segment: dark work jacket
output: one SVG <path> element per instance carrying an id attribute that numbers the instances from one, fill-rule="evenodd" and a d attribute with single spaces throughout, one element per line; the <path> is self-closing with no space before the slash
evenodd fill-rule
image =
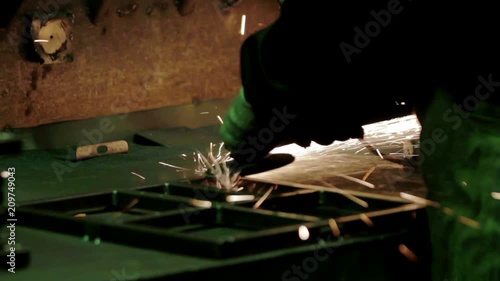
<path id="1" fill-rule="evenodd" d="M 396 1 L 392 0 L 348 1 L 316 1 L 286 0 L 282 6 L 280 16 L 273 24 L 251 36 L 244 43 L 241 50 L 241 66 L 242 82 L 247 100 L 254 106 L 261 126 L 267 126 L 270 119 L 285 108 L 288 114 L 295 116 L 284 134 L 295 140 L 315 140 L 322 143 L 362 136 L 361 125 L 411 113 L 416 103 L 424 106 L 438 87 L 445 88 L 452 92 L 459 101 L 474 93 L 480 83 L 478 76 L 500 81 L 500 76 L 498 72 L 500 47 L 496 35 L 500 22 L 492 1 L 481 1 L 458 3 L 454 1 Z M 489 100 L 496 100 L 496 94 L 489 96 Z"/>

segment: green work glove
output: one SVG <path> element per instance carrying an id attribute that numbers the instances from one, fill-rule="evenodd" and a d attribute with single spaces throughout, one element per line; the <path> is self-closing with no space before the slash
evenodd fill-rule
<path id="1" fill-rule="evenodd" d="M 251 132 L 256 129 L 255 115 L 252 107 L 246 100 L 243 87 L 241 88 L 238 95 L 233 102 L 225 116 L 223 124 L 220 130 L 220 133 L 225 144 L 226 149 L 233 153 L 234 153 L 238 150 L 238 146 L 244 142 Z"/>
<path id="2" fill-rule="evenodd" d="M 422 124 L 421 145 L 421 156 L 424 176 L 429 192 L 428 198 L 441 204 L 441 208 L 428 207 L 433 256 L 433 280 L 439 281 L 472 280 L 500 280 L 500 260 L 497 256 L 500 252 L 500 200 L 496 194 L 500 194 L 500 106 L 490 102 L 493 97 L 479 102 L 480 98 L 471 96 L 455 102 L 446 91 L 439 90 L 426 112 L 419 116 Z M 470 102 L 477 101 L 476 105 Z"/>

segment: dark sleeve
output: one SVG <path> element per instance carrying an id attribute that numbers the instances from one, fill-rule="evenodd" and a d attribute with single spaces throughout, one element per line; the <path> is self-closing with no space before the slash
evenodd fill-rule
<path id="1" fill-rule="evenodd" d="M 362 1 L 315 1 L 285 0 L 280 17 L 269 27 L 254 34 L 245 41 L 241 50 L 241 77 L 247 100 L 255 107 L 264 126 L 267 122 L 272 108 L 285 106 L 299 116 L 296 121 L 295 135 L 303 132 L 314 137 L 318 135 L 327 139 L 357 136 L 361 125 L 401 116 L 412 113 L 415 100 L 429 98 L 438 86 L 456 89 L 453 94 L 461 100 L 472 92 L 478 84 L 478 74 L 487 78 L 489 74 L 498 72 L 494 66 L 499 64 L 499 44 L 492 34 L 499 19 L 493 16 L 493 4 L 458 3 L 427 1 L 388 1 L 384 0 Z M 357 41 L 361 35 L 367 37 L 367 27 L 378 23 L 380 31 L 368 36 L 369 42 L 362 46 Z M 386 15 L 390 3 L 399 5 L 398 12 L 391 14 L 384 24 L 380 20 L 381 15 Z M 340 46 L 349 46 L 357 50 L 346 58 L 346 49 Z M 462 14 L 469 14 L 469 20 L 461 19 Z M 500 80 L 495 76 L 493 80 Z"/>
<path id="2" fill-rule="evenodd" d="M 392 37 L 385 35 L 375 44 L 349 61 L 340 46 L 343 41 L 351 44 L 355 34 L 352 28 L 370 20 L 371 10 L 387 6 L 387 1 L 344 1 L 339 4 L 332 4 L 336 1 L 314 1 L 286 0 L 283 6 L 280 17 L 273 24 L 251 36 L 244 43 L 241 50 L 241 77 L 247 101 L 254 106 L 263 125 L 267 123 L 273 108 L 286 106 L 291 111 L 299 115 L 290 130 L 293 135 L 302 134 L 307 138 L 342 139 L 353 137 L 360 137 L 361 125 L 389 117 L 411 113 L 410 101 L 406 100 L 407 105 L 404 109 L 394 108 L 402 90 L 386 89 L 384 85 L 394 86 L 404 81 L 398 81 L 392 74 L 402 72 L 394 67 L 389 74 L 380 69 L 389 63 L 382 61 L 383 54 L 392 53 L 398 46 L 388 46 Z M 399 31 L 395 28 L 388 35 L 394 35 Z M 393 57 L 399 55 L 394 52 Z"/>
<path id="3" fill-rule="evenodd" d="M 344 106 L 342 100 L 349 96 L 342 95 L 332 104 L 330 100 L 335 99 L 335 91 L 330 91 L 329 86 L 322 83 L 314 84 L 314 80 L 327 80 L 317 63 L 306 48 L 300 48 L 300 42 L 293 42 L 293 34 L 289 34 L 289 29 L 293 25 L 286 23 L 281 17 L 277 22 L 249 37 L 244 43 L 241 50 L 241 69 L 242 85 L 245 90 L 245 98 L 255 109 L 258 126 L 267 128 L 271 119 L 276 116 L 275 110 L 295 116 L 293 120 L 281 134 L 280 138 L 284 139 L 284 143 L 296 142 L 307 146 L 310 141 L 314 141 L 324 144 L 328 144 L 335 140 L 342 140 L 362 137 L 361 121 L 355 119 L 345 120 L 341 128 L 328 130 L 318 129 L 318 122 L 329 122 L 328 119 L 336 119 L 335 115 L 331 114 L 331 109 Z M 328 51 L 322 54 L 328 56 Z"/>
<path id="4" fill-rule="evenodd" d="M 247 100 L 254 105 L 279 103 L 285 98 L 290 102 L 300 97 L 299 89 L 311 85 L 311 79 L 319 80 L 327 76 L 328 71 L 323 71 L 322 68 L 334 65 L 338 67 L 343 59 L 333 46 L 339 41 L 339 33 L 345 33 L 346 28 L 353 19 L 346 21 L 341 25 L 342 19 L 327 20 L 325 13 L 321 9 L 332 5 L 311 5 L 309 1 L 293 0 L 287 0 L 283 4 L 279 18 L 268 27 L 250 36 L 244 43 L 241 50 L 241 72 L 242 84 L 246 91 Z M 338 36 L 337 40 L 332 37 L 323 38 L 325 30 Z"/>

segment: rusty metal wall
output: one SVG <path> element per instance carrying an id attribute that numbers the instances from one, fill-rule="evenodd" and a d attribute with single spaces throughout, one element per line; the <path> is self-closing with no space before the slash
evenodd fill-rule
<path id="1" fill-rule="evenodd" d="M 22 128 L 63 121 L 83 119 L 183 104 L 196 103 L 200 101 L 234 96 L 239 86 L 239 49 L 244 39 L 250 34 L 273 22 L 279 14 L 278 2 L 271 0 L 246 0 L 226 14 L 219 13 L 212 0 L 197 0 L 194 13 L 183 17 L 178 13 L 173 1 L 165 1 L 167 9 L 155 8 L 149 16 L 146 11 L 157 0 L 138 0 L 138 9 L 134 12 L 120 17 L 115 11 L 128 1 L 107 0 L 95 25 L 88 16 L 88 8 L 84 1 L 52 0 L 48 2 L 69 2 L 75 15 L 73 47 L 75 51 L 75 59 L 72 63 L 47 65 L 27 61 L 21 57 L 18 49 L 22 26 L 23 15 L 33 12 L 36 6 L 47 2 L 43 0 L 24 0 L 8 27 L 0 30 L 0 129 L 4 127 Z M 243 36 L 239 33 L 243 14 L 246 15 L 246 32 Z"/>

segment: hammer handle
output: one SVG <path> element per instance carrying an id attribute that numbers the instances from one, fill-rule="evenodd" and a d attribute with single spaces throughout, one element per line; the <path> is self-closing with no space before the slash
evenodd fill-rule
<path id="1" fill-rule="evenodd" d="M 112 154 L 124 153 L 128 152 L 129 148 L 128 143 L 123 140 L 118 141 L 110 142 L 85 146 L 81 146 L 76 149 L 76 160 L 80 160 L 97 157 Z"/>

